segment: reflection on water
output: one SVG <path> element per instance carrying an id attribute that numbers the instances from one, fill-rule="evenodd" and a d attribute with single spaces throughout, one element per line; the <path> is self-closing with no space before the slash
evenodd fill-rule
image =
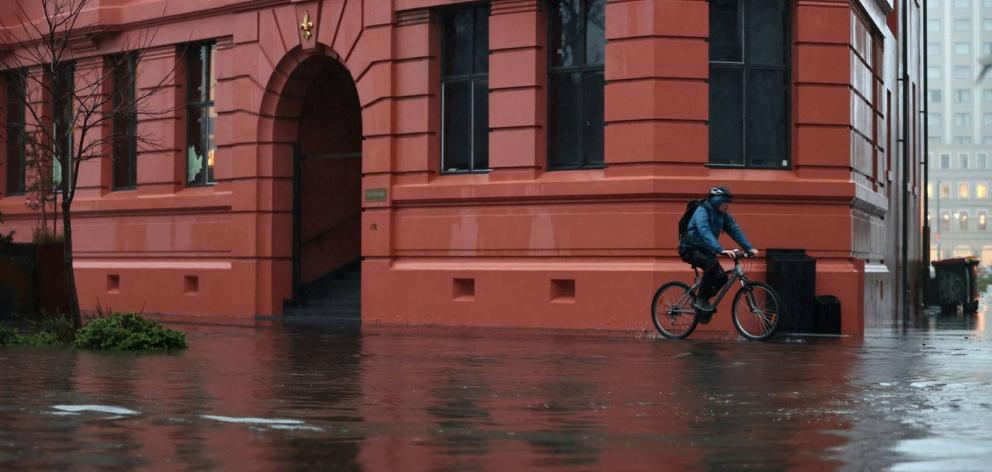
<path id="1" fill-rule="evenodd" d="M 189 333 L 192 349 L 175 355 L 136 355 L 19 348 L 0 349 L 4 371 L 0 397 L 0 469 L 19 467 L 65 470 L 116 469 L 147 467 L 176 469 L 327 470 L 526 470 L 799 469 L 966 469 L 990 463 L 992 355 L 982 315 L 928 318 L 900 329 L 874 332 L 865 340 L 811 339 L 763 343 L 695 340 L 687 341 L 579 336 L 553 332 L 369 328 L 361 336 L 309 329 L 178 326 Z"/>

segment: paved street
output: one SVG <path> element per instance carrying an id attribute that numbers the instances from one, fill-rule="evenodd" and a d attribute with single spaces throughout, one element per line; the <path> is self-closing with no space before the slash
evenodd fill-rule
<path id="1" fill-rule="evenodd" d="M 178 325 L 190 334 L 191 350 L 177 355 L 97 354 L 62 350 L 0 349 L 5 374 L 0 389 L 0 468 L 21 467 L 68 470 L 149 466 L 178 469 L 275 470 L 313 469 L 374 470 L 657 470 L 673 466 L 688 469 L 986 470 L 992 459 L 992 341 L 983 315 L 927 318 L 910 327 L 876 329 L 865 339 L 782 339 L 773 343 L 753 343 L 732 339 L 661 340 L 648 336 L 606 337 L 557 332 L 370 328 L 360 337 L 310 328 L 267 328 Z"/>

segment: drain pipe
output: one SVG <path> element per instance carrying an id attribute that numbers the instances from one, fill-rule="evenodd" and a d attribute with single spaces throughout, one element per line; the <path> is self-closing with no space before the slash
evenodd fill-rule
<path id="1" fill-rule="evenodd" d="M 927 72 L 928 68 L 928 56 L 926 48 L 928 43 L 927 21 L 928 15 L 928 9 L 924 3 L 922 10 L 922 24 L 923 48 L 922 87 L 925 98 L 922 102 L 922 108 L 923 150 L 921 161 L 923 177 L 922 181 L 923 189 L 923 211 L 921 215 L 922 221 L 921 254 L 920 283 L 926 295 L 929 283 L 930 249 L 931 228 L 929 218 L 929 170 L 929 137 L 928 117 L 929 109 L 929 93 Z"/>
<path id="2" fill-rule="evenodd" d="M 908 31 L 909 21 L 909 0 L 902 0 L 902 29 L 901 33 L 902 44 L 903 108 L 902 118 L 903 152 L 903 173 L 901 181 L 902 185 L 902 236 L 901 259 L 902 265 L 901 286 L 903 305 L 903 318 L 908 317 L 910 300 L 909 281 L 908 271 L 909 261 L 909 207 L 910 199 L 911 143 L 909 134 L 910 130 L 909 124 L 912 117 L 908 63 L 909 37 Z"/>

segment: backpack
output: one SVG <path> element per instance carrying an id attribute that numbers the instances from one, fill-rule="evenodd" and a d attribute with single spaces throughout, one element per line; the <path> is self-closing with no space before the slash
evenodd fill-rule
<path id="1" fill-rule="evenodd" d="M 706 199 L 699 199 L 697 200 L 692 200 L 687 203 L 686 209 L 680 219 L 678 224 L 679 238 L 680 243 L 685 239 L 688 227 L 688 225 L 697 209 Z"/>

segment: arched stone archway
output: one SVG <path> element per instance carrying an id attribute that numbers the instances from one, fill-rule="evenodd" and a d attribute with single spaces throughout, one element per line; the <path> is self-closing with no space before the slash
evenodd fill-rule
<path id="1" fill-rule="evenodd" d="M 271 196 L 274 214 L 270 237 L 274 253 L 290 263 L 273 264 L 273 296 L 286 302 L 285 315 L 306 311 L 308 315 L 358 318 L 360 297 L 362 146 L 362 124 L 361 107 L 356 86 L 351 74 L 335 55 L 324 49 L 306 52 L 296 50 L 287 55 L 276 68 L 263 101 L 259 133 L 261 156 L 271 156 L 271 161 L 261 163 L 263 173 L 272 170 Z"/>

